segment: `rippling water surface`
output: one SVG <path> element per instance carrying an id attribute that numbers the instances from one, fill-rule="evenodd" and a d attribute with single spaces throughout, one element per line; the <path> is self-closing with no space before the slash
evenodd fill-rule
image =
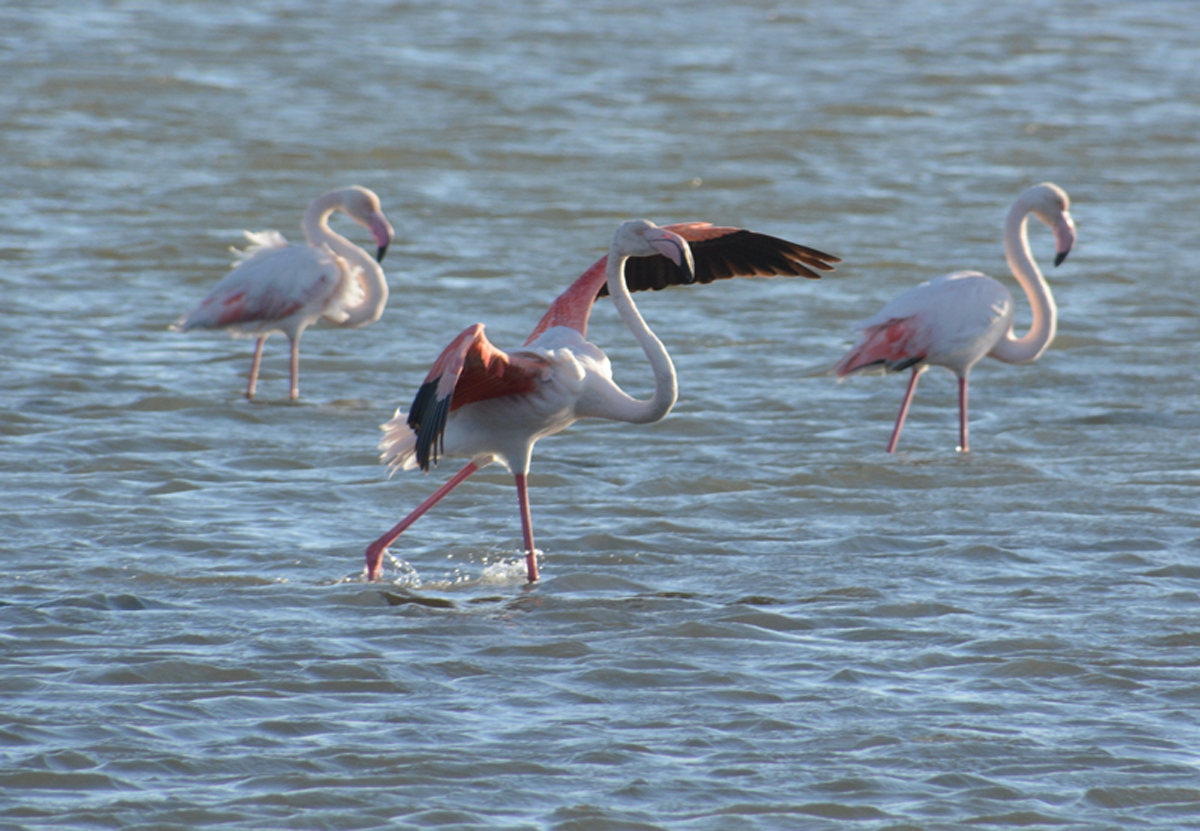
<path id="1" fill-rule="evenodd" d="M 72 2 L 0 10 L 0 284 L 3 288 L 0 441 L 5 496 L 0 531 L 0 828 L 153 828 L 952 829 L 956 828 L 1200 828 L 1200 373 L 1196 370 L 1200 83 L 1200 18 L 1177 3 L 564 2 Z M 638 299 L 679 368 L 681 402 L 660 425 L 581 424 L 538 445 L 530 484 L 544 580 L 524 585 L 515 494 L 504 470 L 483 471 L 400 538 L 380 584 L 362 581 L 362 550 L 449 474 L 387 476 L 376 460 L 377 425 L 409 401 L 431 360 L 454 333 L 479 320 L 500 347 L 519 345 L 551 299 L 605 249 L 617 222 L 640 215 L 662 222 L 703 219 L 786 236 L 845 258 L 822 282 L 775 280 L 679 289 Z M 1080 243 L 1050 278 L 1061 310 L 1059 338 L 1036 365 L 981 364 L 973 374 L 972 453 L 956 454 L 954 377 L 936 369 L 923 382 L 897 455 L 883 453 L 904 379 L 856 378 L 839 385 L 823 373 L 852 340 L 852 326 L 904 287 L 959 267 L 1006 275 L 1000 240 L 1004 212 L 1023 187 L 1046 179 L 1071 192 Z M 303 341 L 300 403 L 286 403 L 286 346 L 271 339 L 255 404 L 241 398 L 250 342 L 166 327 L 223 274 L 242 229 L 277 228 L 296 238 L 301 210 L 319 192 L 356 182 L 377 190 L 398 232 L 386 265 L 393 298 L 381 322 L 359 331 L 312 328 Z M 652 379 L 638 348 L 605 301 L 591 326 L 628 390 L 645 396 Z M 1034 252 L 1050 259 L 1049 234 L 1034 226 Z"/>

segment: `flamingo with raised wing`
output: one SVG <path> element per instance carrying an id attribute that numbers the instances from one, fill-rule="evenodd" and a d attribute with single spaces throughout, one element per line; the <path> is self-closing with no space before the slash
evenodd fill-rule
<path id="1" fill-rule="evenodd" d="M 957 271 L 913 287 L 886 304 L 880 312 L 859 324 L 862 337 L 833 368 L 839 378 L 870 367 L 888 372 L 913 371 L 886 452 L 894 453 L 920 374 L 931 365 L 944 366 L 958 375 L 960 438 L 958 450 L 968 452 L 968 376 L 972 367 L 987 354 L 1007 363 L 1025 364 L 1037 360 L 1053 340 L 1056 330 L 1057 310 L 1051 291 L 1032 255 L 1027 232 L 1028 218 L 1031 214 L 1052 229 L 1056 246 L 1055 267 L 1063 262 L 1077 239 L 1066 191 L 1054 184 L 1044 183 L 1025 189 L 1011 208 L 1004 227 L 1004 248 L 1009 267 L 1031 303 L 1032 321 L 1029 331 L 1019 339 L 1013 332 L 1015 305 L 1011 292 L 996 280 L 976 271 Z"/>
<path id="2" fill-rule="evenodd" d="M 393 469 L 429 469 L 443 455 L 469 459 L 466 465 L 394 527 L 366 548 L 367 579 L 377 578 L 385 550 L 404 530 L 478 469 L 497 461 L 515 475 L 528 581 L 537 581 L 538 575 L 526 478 L 535 441 L 563 430 L 578 419 L 592 417 L 635 423 L 650 423 L 663 419 L 675 403 L 678 389 L 675 369 L 663 344 L 646 325 L 629 292 L 741 276 L 791 275 L 818 278 L 817 270 L 831 270 L 838 258 L 788 241 L 739 229 L 696 223 L 661 227 L 640 219 L 622 224 L 613 236 L 610 251 L 556 299 L 521 349 L 507 354 L 487 340 L 482 323 L 467 328 L 441 353 L 418 391 L 407 416 L 399 412 L 383 426 L 382 459 Z M 621 318 L 640 344 L 650 364 L 656 387 L 647 400 L 634 399 L 614 384 L 610 362 L 603 352 L 585 339 L 589 315 L 596 299 L 610 293 Z"/>
<path id="3" fill-rule="evenodd" d="M 271 333 L 284 333 L 290 341 L 290 399 L 298 399 L 299 343 L 303 330 L 322 317 L 344 328 L 359 328 L 378 320 L 386 305 L 389 291 L 380 262 L 393 238 L 393 228 L 382 211 L 377 195 L 365 187 L 351 186 L 328 192 L 311 202 L 301 224 L 307 241 L 305 245 L 291 244 L 277 231 L 244 232 L 249 244 L 233 268 L 199 304 L 173 324 L 173 330 L 224 329 L 236 336 L 258 336 L 245 396 L 254 399 L 264 343 Z M 369 230 L 378 247 L 374 260 L 367 252 L 329 227 L 329 217 L 338 210 Z"/>

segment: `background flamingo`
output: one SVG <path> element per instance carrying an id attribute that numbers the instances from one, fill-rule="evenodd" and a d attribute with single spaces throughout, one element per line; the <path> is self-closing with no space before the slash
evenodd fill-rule
<path id="1" fill-rule="evenodd" d="M 1055 266 L 1066 258 L 1076 239 L 1074 222 L 1069 212 L 1069 197 L 1059 186 L 1044 182 L 1023 191 L 1010 210 L 1004 227 L 1004 248 L 1009 267 L 1029 299 L 1033 314 L 1030 331 L 1018 339 L 1012 332 L 1015 304 L 1009 291 L 996 280 L 976 271 L 953 272 L 907 290 L 884 306 L 880 312 L 861 323 L 862 337 L 834 367 L 838 377 L 872 367 L 894 372 L 913 370 L 886 452 L 894 452 L 920 374 L 931 364 L 945 367 L 958 374 L 960 431 L 959 450 L 968 452 L 968 373 L 985 354 L 1009 363 L 1029 363 L 1035 361 L 1053 340 L 1056 329 L 1056 307 L 1047 283 L 1032 256 L 1027 234 L 1028 217 L 1031 213 L 1053 230 L 1056 246 Z"/>
<path id="2" fill-rule="evenodd" d="M 492 462 L 501 462 L 514 474 L 522 523 L 528 581 L 535 582 L 538 576 L 526 480 L 533 446 L 538 439 L 561 431 L 579 418 L 598 417 L 633 423 L 652 423 L 665 417 L 678 397 L 676 374 L 669 355 L 639 313 L 629 292 L 741 276 L 793 275 L 819 278 L 813 269 L 831 270 L 838 258 L 784 240 L 739 229 L 697 223 L 660 227 L 643 220 L 623 223 L 614 234 L 609 254 L 596 263 L 555 300 L 521 350 L 508 354 L 489 344 L 482 323 L 467 328 L 441 353 L 416 396 L 407 417 L 399 413 L 383 426 L 382 459 L 393 469 L 431 468 L 441 454 L 469 458 L 467 464 L 399 523 L 366 549 L 368 579 L 377 577 L 384 551 L 405 529 L 473 473 Z M 601 350 L 585 340 L 588 318 L 596 298 L 610 293 L 620 316 L 645 351 L 655 379 L 654 395 L 648 400 L 635 400 L 614 384 L 610 362 Z"/>
<path id="3" fill-rule="evenodd" d="M 386 278 L 377 261 L 381 261 L 394 234 L 375 193 L 357 185 L 328 192 L 314 200 L 305 212 L 302 225 L 307 245 L 291 245 L 278 231 L 244 232 L 250 244 L 244 251 L 237 251 L 240 261 L 197 306 L 171 326 L 179 332 L 197 328 L 224 329 L 236 336 L 258 336 L 245 397 L 253 400 L 265 339 L 274 332 L 284 333 L 290 340 L 290 399 L 298 399 L 299 342 L 304 329 L 321 317 L 347 328 L 356 328 L 378 321 L 388 299 Z M 378 246 L 376 258 L 328 227 L 329 216 L 338 209 L 369 230 Z"/>

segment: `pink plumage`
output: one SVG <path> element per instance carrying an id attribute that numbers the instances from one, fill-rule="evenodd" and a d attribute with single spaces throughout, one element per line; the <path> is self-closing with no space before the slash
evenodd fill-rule
<path id="1" fill-rule="evenodd" d="M 245 232 L 250 245 L 239 253 L 239 262 L 201 302 L 172 326 L 174 330 L 222 329 L 234 335 L 258 337 L 245 397 L 254 398 L 265 338 L 278 331 L 290 340 L 290 398 L 298 398 L 299 341 L 304 330 L 321 317 L 345 329 L 368 325 L 380 317 L 388 299 L 388 287 L 378 261 L 382 259 L 394 234 L 376 195 L 365 187 L 353 186 L 329 192 L 311 202 L 302 222 L 307 244 L 290 244 L 278 231 Z M 378 246 L 376 258 L 329 228 L 328 219 L 334 211 L 342 211 L 369 230 Z"/>
<path id="2" fill-rule="evenodd" d="M 383 426 L 382 457 L 391 469 L 431 469 L 443 455 L 470 459 L 464 467 L 366 551 L 368 579 L 378 576 L 384 551 L 401 533 L 454 488 L 483 466 L 500 461 L 514 473 L 522 524 L 528 581 L 538 580 L 526 479 L 534 444 L 540 438 L 560 432 L 580 418 L 597 417 L 633 423 L 649 423 L 664 418 L 676 401 L 677 381 L 669 355 L 641 317 L 629 292 L 739 276 L 798 275 L 817 278 L 816 270 L 830 270 L 838 258 L 784 240 L 735 228 L 719 228 L 700 222 L 661 228 L 646 221 L 633 221 L 618 227 L 608 255 L 592 266 L 553 302 L 524 345 L 511 353 L 490 344 L 480 323 L 461 332 L 435 361 L 407 414 L 399 413 Z M 610 293 L 620 315 L 645 352 L 655 377 L 655 392 L 649 400 L 635 400 L 614 384 L 610 362 L 599 348 L 585 340 L 588 318 L 597 297 Z"/>
<path id="3" fill-rule="evenodd" d="M 1056 328 L 1056 308 L 1050 290 L 1032 256 L 1027 234 L 1028 216 L 1033 215 L 1052 229 L 1056 244 L 1055 266 L 1064 260 L 1076 240 L 1067 194 L 1055 184 L 1045 183 L 1024 190 L 1011 209 L 1005 224 L 1004 247 L 1010 269 L 1030 300 L 1034 318 L 1029 333 L 1018 339 L 1011 331 L 1016 308 L 1011 293 L 999 282 L 977 271 L 954 272 L 911 288 L 890 301 L 877 314 L 859 324 L 861 337 L 833 369 L 839 377 L 869 369 L 891 372 L 913 370 L 886 452 L 894 452 L 920 374 L 932 365 L 947 367 L 958 376 L 960 437 L 959 450 L 968 451 L 968 377 L 971 368 L 986 355 L 1011 363 L 1028 363 L 1037 359 L 1053 340 Z"/>

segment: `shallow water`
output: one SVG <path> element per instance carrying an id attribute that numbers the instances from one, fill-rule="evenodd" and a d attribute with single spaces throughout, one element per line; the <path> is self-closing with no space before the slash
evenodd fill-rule
<path id="1" fill-rule="evenodd" d="M 1200 566 L 1197 234 L 1200 20 L 1173 3 L 954 4 L 674 3 L 303 3 L 61 3 L 0 11 L 0 165 L 10 198 L 0 201 L 0 333 L 11 357 L 0 366 L 0 460 L 6 487 L 0 547 L 0 828 L 236 828 L 875 829 L 1200 827 Z M 813 244 L 846 260 L 824 281 L 746 281 L 638 297 L 642 312 L 675 357 L 681 401 L 657 426 L 583 423 L 538 445 L 530 482 L 543 582 L 525 586 L 512 478 L 497 468 L 480 473 L 400 538 L 380 584 L 362 582 L 362 551 L 452 470 L 388 477 L 377 461 L 378 424 L 407 403 L 442 345 L 477 320 L 500 347 L 519 345 L 551 299 L 604 250 L 618 221 L 635 216 L 739 225 Z M 972 453 L 955 453 L 955 384 L 944 370 L 925 375 L 896 456 L 883 453 L 904 379 L 856 378 L 839 385 L 823 373 L 853 339 L 852 325 L 906 286 L 959 267 L 1005 275 L 1000 225 L 1019 190 L 1049 179 L 1071 192 L 1080 243 L 1050 278 L 1060 309 L 1059 338 L 1036 365 L 981 364 L 972 375 Z M 359 331 L 315 327 L 303 338 L 300 403 L 289 404 L 283 339 L 269 341 L 256 403 L 242 399 L 250 342 L 166 329 L 225 272 L 242 229 L 277 228 L 295 239 L 304 205 L 321 191 L 355 182 L 377 190 L 398 234 L 385 265 L 394 295 L 381 322 Z M 590 328 L 629 391 L 645 396 L 652 380 L 638 348 L 605 302 Z M 1033 228 L 1035 254 L 1050 259 L 1049 234 Z"/>

